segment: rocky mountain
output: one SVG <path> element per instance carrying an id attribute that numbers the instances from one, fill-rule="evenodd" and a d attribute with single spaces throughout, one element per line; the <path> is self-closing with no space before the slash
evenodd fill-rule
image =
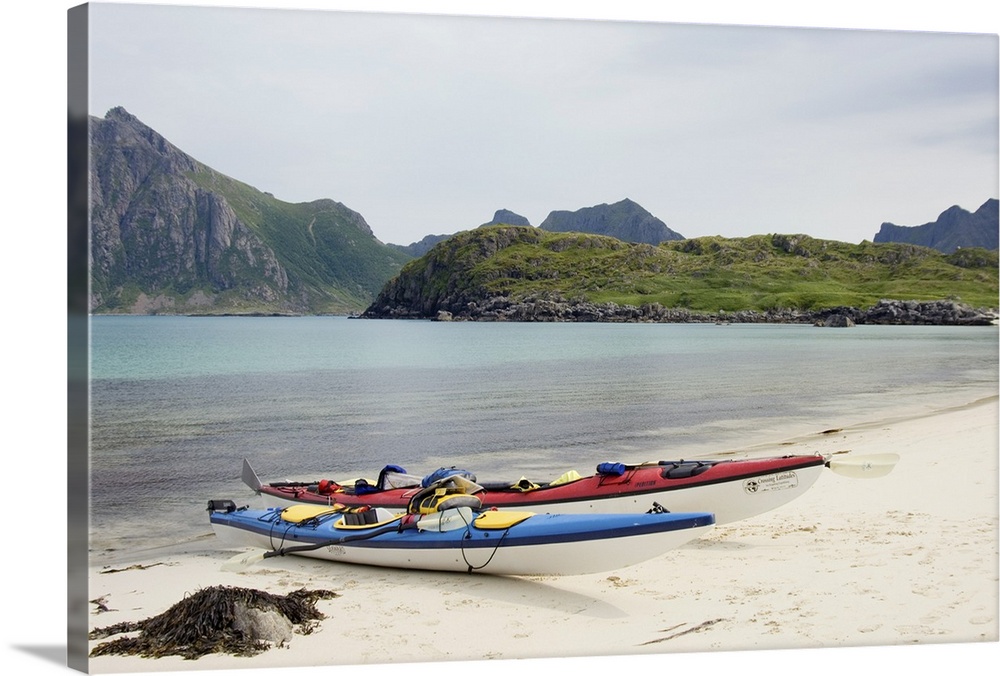
<path id="1" fill-rule="evenodd" d="M 454 234 L 429 235 L 417 242 L 406 245 L 389 244 L 391 246 L 412 257 L 416 258 L 424 255 L 440 242 L 452 237 Z M 479 226 L 484 227 L 502 224 L 524 226 L 530 226 L 528 219 L 507 209 L 500 209 L 495 212 L 492 220 Z"/>
<path id="2" fill-rule="evenodd" d="M 744 238 L 707 237 L 665 242 L 656 246 L 579 232 L 555 233 L 534 227 L 494 226 L 458 233 L 409 263 L 383 289 L 363 315 L 370 318 L 442 318 L 493 321 L 782 321 L 816 322 L 835 311 L 857 323 L 990 323 L 995 314 L 969 308 L 995 308 L 998 289 L 998 253 L 975 247 L 947 254 L 924 247 L 902 244 L 849 243 L 814 239 L 804 235 L 761 235 Z M 876 313 L 853 311 L 882 306 Z M 883 303 L 893 297 L 902 303 Z"/>
<path id="3" fill-rule="evenodd" d="M 960 248 L 979 247 L 991 250 L 997 249 L 1000 236 L 997 199 L 989 199 L 973 213 L 954 205 L 940 214 L 936 221 L 917 226 L 901 226 L 886 222 L 882 224 L 873 241 L 877 243 L 890 242 L 900 242 L 929 247 L 949 254 Z"/>
<path id="4" fill-rule="evenodd" d="M 685 239 L 638 204 L 628 198 L 613 204 L 603 204 L 574 211 L 552 211 L 538 227 L 551 232 L 581 232 L 614 237 L 623 241 L 656 245 L 665 241 Z"/>
<path id="5" fill-rule="evenodd" d="M 495 212 L 493 219 L 479 227 L 486 227 L 494 225 L 503 225 L 530 226 L 531 224 L 527 218 L 507 209 L 500 209 Z"/>
<path id="6" fill-rule="evenodd" d="M 390 244 L 388 245 L 410 257 L 416 258 L 425 254 L 433 248 L 438 243 L 452 236 L 449 234 L 442 234 L 438 235 L 427 235 L 418 242 L 414 242 L 408 245 Z"/>
<path id="7" fill-rule="evenodd" d="M 91 312 L 162 313 L 343 313 L 362 309 L 409 257 L 378 241 L 361 215 L 338 202 L 326 199 L 292 205 L 217 172 L 184 153 L 123 108 L 114 108 L 103 118 L 90 117 L 91 293 Z"/>

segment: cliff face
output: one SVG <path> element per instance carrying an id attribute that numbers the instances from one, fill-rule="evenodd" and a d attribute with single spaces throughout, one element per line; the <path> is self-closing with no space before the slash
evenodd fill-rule
<path id="1" fill-rule="evenodd" d="M 91 301 L 91 310 L 113 301 L 116 287 L 130 283 L 151 294 L 169 288 L 182 294 L 203 283 L 220 292 L 241 286 L 244 298 L 270 303 L 288 292 L 288 275 L 270 250 L 244 225 L 224 198 L 198 186 L 188 175 L 207 170 L 122 109 L 113 109 L 105 120 L 91 119 L 92 166 L 91 171 L 92 276 L 94 292 Z M 252 269 L 255 273 L 250 281 L 245 274 Z"/>
<path id="2" fill-rule="evenodd" d="M 664 241 L 684 239 L 682 235 L 676 233 L 638 204 L 628 198 L 614 204 L 603 204 L 574 211 L 552 211 L 539 226 L 541 229 L 553 232 L 580 232 L 614 237 L 627 242 L 644 243 L 656 245 Z"/>
<path id="3" fill-rule="evenodd" d="M 116 107 L 103 118 L 90 117 L 91 177 L 91 310 L 119 312 L 297 312 L 348 311 L 362 308 L 407 258 L 378 242 L 361 216 L 331 199 L 300 205 L 288 204 L 222 175 L 191 158 L 126 111 Z"/>
<path id="4" fill-rule="evenodd" d="M 998 226 L 998 199 L 990 199 L 972 213 L 957 206 L 953 206 L 941 213 L 936 221 L 917 226 L 901 226 L 886 222 L 882 224 L 873 241 L 877 243 L 898 242 L 930 247 L 946 253 L 951 253 L 961 248 L 979 247 L 990 250 L 997 250 L 1000 237 L 1000 226 Z"/>

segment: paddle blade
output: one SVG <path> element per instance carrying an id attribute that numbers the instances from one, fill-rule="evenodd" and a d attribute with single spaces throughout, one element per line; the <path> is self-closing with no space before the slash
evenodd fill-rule
<path id="1" fill-rule="evenodd" d="M 259 493 L 261 488 L 262 484 L 248 460 L 244 458 L 242 469 L 241 478 L 244 483 L 254 491 Z"/>
<path id="2" fill-rule="evenodd" d="M 255 550 L 257 551 L 246 552 L 238 554 L 227 561 L 222 566 L 222 570 L 230 572 L 242 572 L 263 560 L 265 557 L 266 552 L 262 550 Z"/>
<path id="3" fill-rule="evenodd" d="M 900 459 L 899 455 L 894 453 L 885 453 L 881 454 L 872 454 L 853 456 L 848 456 L 841 458 L 831 458 L 826 464 L 831 470 L 840 475 L 852 478 L 877 478 L 885 476 L 890 473 Z"/>

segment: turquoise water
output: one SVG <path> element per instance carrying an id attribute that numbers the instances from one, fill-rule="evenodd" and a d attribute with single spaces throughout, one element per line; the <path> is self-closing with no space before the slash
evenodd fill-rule
<path id="1" fill-rule="evenodd" d="M 373 476 L 385 463 L 399 464 L 419 475 L 446 464 L 466 467 L 485 480 L 530 476 L 548 480 L 570 468 L 589 473 L 598 462 L 675 458 L 746 446 L 755 437 L 781 439 L 794 429 L 818 431 L 919 401 L 921 406 L 947 405 L 997 393 L 998 375 L 997 327 L 860 327 L 837 329 L 779 325 L 510 324 L 365 320 L 325 317 L 288 318 L 100 317 L 91 322 L 91 533 L 95 548 L 144 546 L 180 541 L 209 532 L 204 507 L 210 497 L 253 502 L 253 494 L 238 480 L 242 458 L 248 457 L 263 479 Z M 159 515 L 169 527 L 147 525 Z"/>

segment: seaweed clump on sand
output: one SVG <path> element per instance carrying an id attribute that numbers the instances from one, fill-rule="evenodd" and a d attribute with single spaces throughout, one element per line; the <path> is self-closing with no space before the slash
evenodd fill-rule
<path id="1" fill-rule="evenodd" d="M 125 633 L 140 632 L 135 637 L 122 637 L 96 646 L 90 653 L 91 657 L 106 655 L 129 655 L 147 657 L 181 656 L 187 659 L 195 659 L 211 653 L 225 653 L 241 656 L 251 656 L 267 650 L 274 645 L 282 645 L 291 639 L 293 631 L 303 634 L 311 633 L 319 620 L 325 617 L 314 605 L 317 600 L 338 597 L 333 591 L 301 589 L 282 596 L 247 588 L 215 586 L 200 590 L 179 602 L 160 615 L 136 622 L 125 622 L 90 631 L 89 638 L 94 640 Z"/>

